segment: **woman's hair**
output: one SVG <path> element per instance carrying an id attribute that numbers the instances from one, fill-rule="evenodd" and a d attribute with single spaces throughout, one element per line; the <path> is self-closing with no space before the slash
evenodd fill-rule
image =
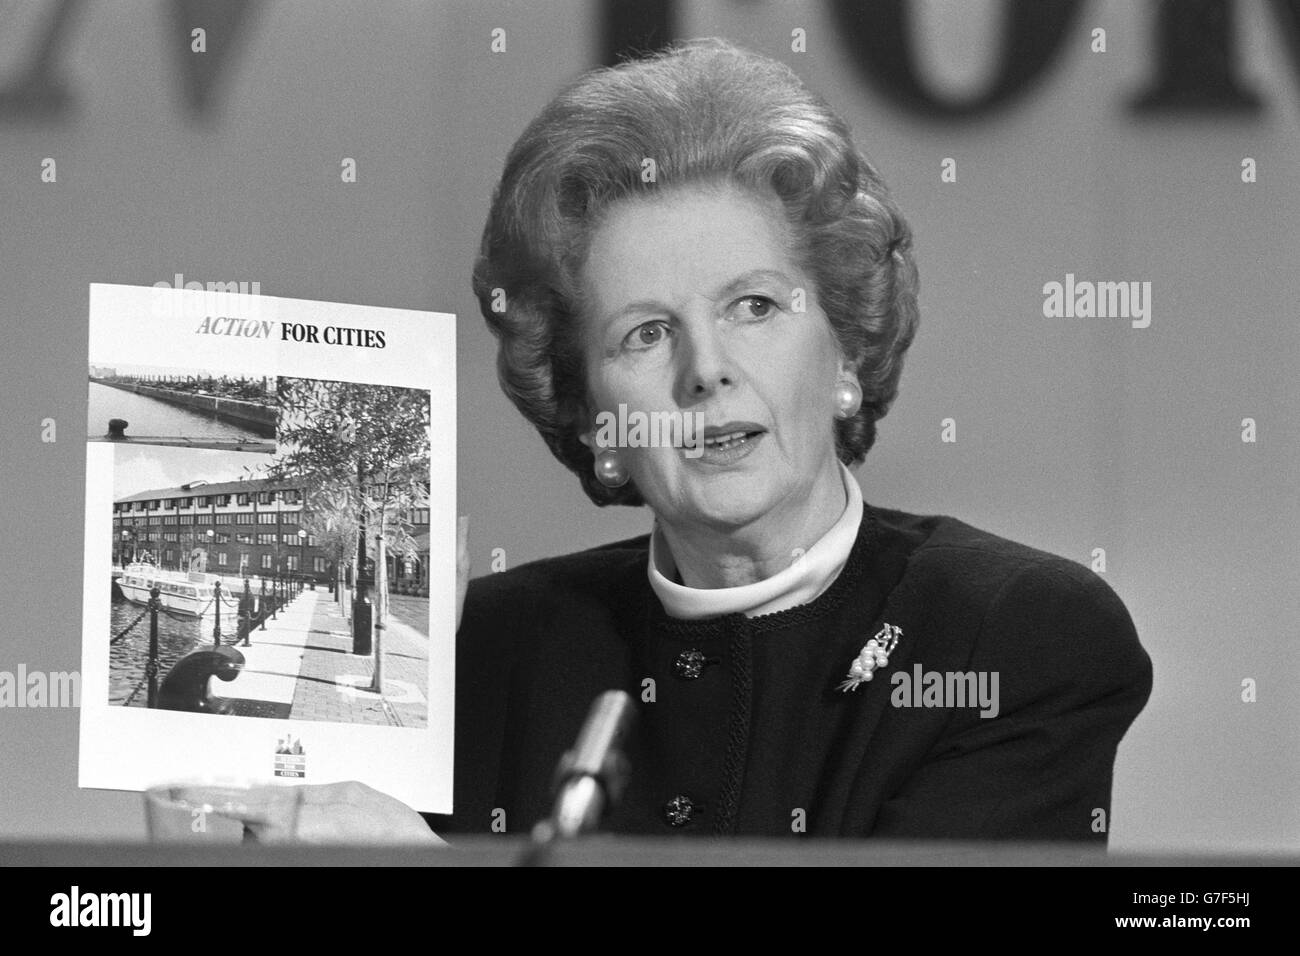
<path id="1" fill-rule="evenodd" d="M 590 426 L 581 334 L 582 289 L 580 278 L 590 236 L 611 203 L 681 184 L 723 181 L 781 201 L 805 271 L 815 282 L 817 300 L 828 318 L 847 362 L 856 368 L 864 400 L 856 416 L 835 422 L 838 455 L 845 464 L 860 462 L 874 443 L 877 423 L 895 398 L 904 355 L 916 330 L 918 277 L 912 255 L 910 230 L 876 171 L 853 144 L 847 125 L 786 66 L 716 39 L 680 43 L 658 54 L 586 74 L 561 92 L 526 129 L 509 154 L 492 202 L 472 280 L 481 311 L 499 341 L 498 370 L 502 388 L 598 505 L 644 503 L 633 482 L 612 490 L 595 479 L 592 451 L 578 439 Z"/>

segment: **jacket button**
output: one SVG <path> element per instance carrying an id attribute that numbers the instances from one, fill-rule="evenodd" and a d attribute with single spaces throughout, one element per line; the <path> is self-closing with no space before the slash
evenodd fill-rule
<path id="1" fill-rule="evenodd" d="M 696 811 L 696 806 L 690 797 L 683 795 L 677 795 L 666 802 L 663 809 L 664 820 L 672 827 L 681 827 L 687 825 L 692 819 Z"/>
<path id="2" fill-rule="evenodd" d="M 705 655 L 697 649 L 692 649 L 681 652 L 676 658 L 673 665 L 675 676 L 685 680 L 694 680 L 700 677 L 707 662 Z"/>

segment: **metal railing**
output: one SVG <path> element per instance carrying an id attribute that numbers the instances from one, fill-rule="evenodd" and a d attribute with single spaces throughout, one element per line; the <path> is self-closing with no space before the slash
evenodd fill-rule
<path id="1" fill-rule="evenodd" d="M 159 682 L 161 667 L 158 634 L 159 615 L 178 621 L 189 621 L 192 617 L 179 615 L 162 604 L 160 588 L 155 584 L 141 613 L 129 624 L 110 639 L 110 645 L 116 644 L 128 636 L 147 616 L 149 620 L 149 643 L 144 675 L 124 701 L 123 706 L 130 706 L 142 688 L 146 688 L 146 707 L 198 711 L 211 710 L 205 674 L 231 680 L 243 663 L 242 655 L 212 652 L 235 645 L 250 646 L 253 630 L 265 631 L 267 618 L 272 620 L 305 589 L 305 583 L 301 575 L 277 574 L 272 578 L 269 592 L 266 579 L 262 577 L 257 595 L 252 592 L 249 578 L 245 577 L 243 593 L 236 599 L 229 596 L 218 579 L 213 585 L 213 596 L 197 616 L 200 622 L 212 611 L 212 650 L 195 649 L 176 661 Z M 184 693 L 168 685 L 168 679 L 179 673 L 186 674 Z M 225 619 L 234 622 L 233 632 L 223 633 L 222 606 L 235 611 Z M 201 666 L 197 655 L 206 655 Z"/>

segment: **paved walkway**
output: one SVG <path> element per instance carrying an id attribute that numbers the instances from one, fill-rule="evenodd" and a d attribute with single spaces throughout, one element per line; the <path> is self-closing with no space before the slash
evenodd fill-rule
<path id="1" fill-rule="evenodd" d="M 237 646 L 246 659 L 242 673 L 228 684 L 215 679 L 211 685 L 212 694 L 236 699 L 233 712 L 239 715 L 413 727 L 427 727 L 427 699 L 428 638 L 391 614 L 386 628 L 376 630 L 377 644 L 382 654 L 382 694 L 370 690 L 374 671 L 374 655 L 353 656 L 351 629 L 341 606 L 327 590 L 305 591 L 267 623 L 265 631 L 255 628 L 250 635 L 251 647 Z"/>

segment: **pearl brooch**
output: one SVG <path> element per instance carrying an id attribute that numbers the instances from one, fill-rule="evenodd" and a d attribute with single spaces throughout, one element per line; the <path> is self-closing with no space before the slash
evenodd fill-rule
<path id="1" fill-rule="evenodd" d="M 859 685 L 872 679 L 874 670 L 888 665 L 889 655 L 893 651 L 902 635 L 901 627 L 885 623 L 880 631 L 866 643 L 850 667 L 848 678 L 837 686 L 841 692 L 855 691 Z"/>

